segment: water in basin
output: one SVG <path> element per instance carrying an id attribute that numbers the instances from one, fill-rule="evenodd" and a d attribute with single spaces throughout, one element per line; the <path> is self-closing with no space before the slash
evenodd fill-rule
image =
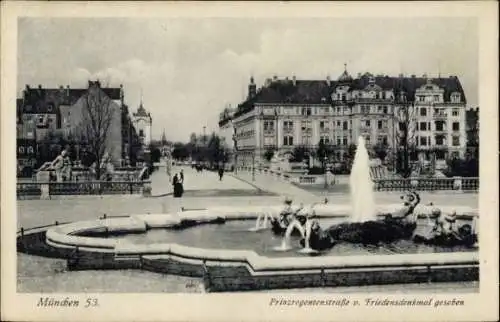
<path id="1" fill-rule="evenodd" d="M 294 247 L 286 251 L 275 251 L 282 243 L 283 237 L 275 235 L 268 229 L 255 231 L 255 220 L 249 220 L 227 221 L 223 224 L 204 224 L 182 230 L 162 229 L 153 229 L 141 234 L 130 234 L 112 238 L 124 239 L 135 244 L 172 243 L 199 248 L 237 250 L 252 250 L 261 255 L 271 257 L 311 256 L 300 252 L 299 237 L 291 236 L 290 244 Z M 402 240 L 389 244 L 384 244 L 377 246 L 364 246 L 359 244 L 339 243 L 329 250 L 318 254 L 324 256 L 332 255 L 337 256 L 360 255 L 414 254 L 423 253 L 477 251 L 477 249 L 460 246 L 452 247 L 442 247 L 416 244 L 409 240 Z M 321 227 L 326 227 L 346 221 L 346 218 L 329 219 L 319 219 Z M 427 226 L 427 220 L 419 220 L 419 226 Z M 456 223 L 460 225 L 461 221 Z"/>

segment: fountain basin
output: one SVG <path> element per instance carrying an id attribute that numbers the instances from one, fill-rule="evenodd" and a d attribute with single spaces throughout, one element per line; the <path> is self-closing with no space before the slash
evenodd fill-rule
<path id="1" fill-rule="evenodd" d="M 68 269 L 114 269 L 135 268 L 164 273 L 203 277 L 206 289 L 212 291 L 228 291 L 272 288 L 337 286 L 379 284 L 478 280 L 479 276 L 478 254 L 477 250 L 452 248 L 439 250 L 431 246 L 414 244 L 408 241 L 386 247 L 367 248 L 361 247 L 336 246 L 328 253 L 312 257 L 297 252 L 298 239 L 294 239 L 295 249 L 288 252 L 273 252 L 268 246 L 279 244 L 280 238 L 272 239 L 271 231 L 248 232 L 254 222 L 241 219 L 254 219 L 264 211 L 270 212 L 274 208 L 242 209 L 232 213 L 230 207 L 198 211 L 190 211 L 174 214 L 137 215 L 125 218 L 110 218 L 103 220 L 77 222 L 51 228 L 46 233 L 45 240 L 61 258 L 68 258 Z M 347 213 L 337 208 L 336 212 L 318 216 L 322 224 L 343 221 Z M 172 230 L 186 219 L 200 226 L 182 230 Z M 244 241 L 238 246 L 228 242 L 232 233 L 235 240 Z M 260 240 L 261 248 L 246 244 L 246 242 Z M 459 214 L 464 218 L 470 217 L 474 209 Z M 245 234 L 250 240 L 243 238 Z"/>

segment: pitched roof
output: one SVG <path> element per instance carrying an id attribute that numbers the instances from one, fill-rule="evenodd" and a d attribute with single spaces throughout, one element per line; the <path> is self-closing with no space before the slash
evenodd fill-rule
<path id="1" fill-rule="evenodd" d="M 346 72 L 339 77 L 339 81 L 315 80 L 274 80 L 267 86 L 260 88 L 254 96 L 250 97 L 239 105 L 235 116 L 239 116 L 253 109 L 254 104 L 276 103 L 289 104 L 327 104 L 331 103 L 331 94 L 337 85 L 346 85 L 350 86 L 350 91 L 364 89 L 372 82 L 385 90 L 404 91 L 408 100 L 413 101 L 417 89 L 427 83 L 428 79 L 425 77 L 405 77 L 373 76 L 367 73 L 354 79 L 350 79 L 350 76 Z M 465 103 L 465 93 L 457 76 L 451 76 L 446 78 L 432 78 L 431 82 L 444 89 L 444 100 L 449 102 L 451 93 L 456 92 L 460 92 Z"/>
<path id="2" fill-rule="evenodd" d="M 24 113 L 55 113 L 57 108 L 61 105 L 66 105 L 70 106 L 73 105 L 87 92 L 88 88 L 66 88 L 62 87 L 58 88 L 34 88 L 27 86 L 24 92 L 24 98 L 20 100 L 23 107 L 29 106 L 32 107 L 28 110 L 24 107 Z M 100 88 L 111 100 L 119 100 L 121 97 L 121 88 Z"/>

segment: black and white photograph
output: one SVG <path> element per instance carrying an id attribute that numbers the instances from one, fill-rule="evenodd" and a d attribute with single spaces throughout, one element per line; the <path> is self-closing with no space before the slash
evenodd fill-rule
<path id="1" fill-rule="evenodd" d="M 98 309 L 105 304 L 98 296 L 74 297 L 70 294 L 148 294 L 263 295 L 265 309 L 287 310 L 289 306 L 307 307 L 424 308 L 451 310 L 469 304 L 457 295 L 479 296 L 484 277 L 481 271 L 484 217 L 492 215 L 498 224 L 498 211 L 482 212 L 492 203 L 480 206 L 484 184 L 481 178 L 486 155 L 479 150 L 496 141 L 484 141 L 479 114 L 498 115 L 498 106 L 480 98 L 485 82 L 481 79 L 480 22 L 477 14 L 456 16 L 422 15 L 326 16 L 165 15 L 123 15 L 114 15 L 19 15 L 15 20 L 15 75 L 7 80 L 15 94 L 2 109 L 15 110 L 15 133 L 1 140 L 11 142 L 16 164 L 6 164 L 2 148 L 2 173 L 14 178 L 9 188 L 15 203 L 9 214 L 16 242 L 8 249 L 2 238 L 2 252 L 11 252 L 15 264 L 14 293 L 37 296 L 29 306 L 40 311 L 72 306 Z M 492 159 L 488 176 L 498 178 L 498 162 Z M 370 294 L 355 301 L 350 294 Z"/>

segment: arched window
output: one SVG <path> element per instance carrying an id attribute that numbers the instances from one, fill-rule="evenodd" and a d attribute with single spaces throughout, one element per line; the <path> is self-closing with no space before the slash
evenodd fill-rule
<path id="1" fill-rule="evenodd" d="M 27 149 L 27 153 L 32 154 L 34 153 L 34 148 L 32 146 L 28 146 Z"/>
<path id="2" fill-rule="evenodd" d="M 22 154 L 25 152 L 25 148 L 22 146 L 21 145 L 18 149 L 19 153 Z"/>

